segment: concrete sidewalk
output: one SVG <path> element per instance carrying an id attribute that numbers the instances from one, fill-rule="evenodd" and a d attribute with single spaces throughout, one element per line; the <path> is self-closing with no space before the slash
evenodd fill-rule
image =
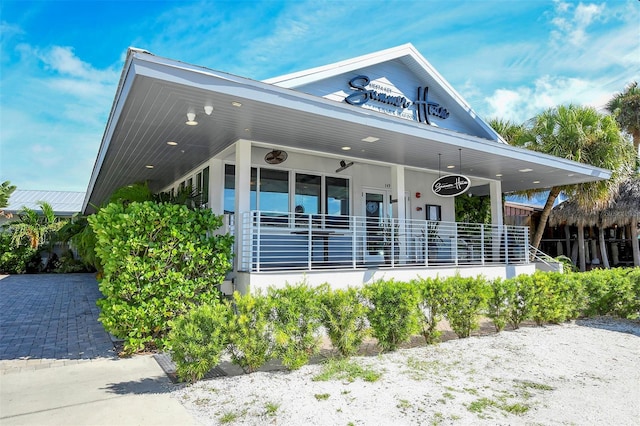
<path id="1" fill-rule="evenodd" d="M 103 359 L 82 361 L 71 365 L 34 369 L 5 370 L 0 376 L 0 422 L 3 426 L 12 425 L 193 425 L 199 424 L 177 399 L 171 398 L 170 391 L 174 387 L 152 356 L 145 355 L 124 359 Z"/>
<path id="2" fill-rule="evenodd" d="M 95 301 L 101 296 L 94 274 L 37 274 L 27 275 L 0 276 L 0 425 L 189 425 L 198 424 L 187 410 L 169 393 L 175 387 L 153 357 L 149 355 L 118 360 L 113 342 L 98 320 L 99 311 Z"/>

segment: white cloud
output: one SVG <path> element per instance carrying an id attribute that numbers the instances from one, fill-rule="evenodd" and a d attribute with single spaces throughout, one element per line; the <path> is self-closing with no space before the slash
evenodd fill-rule
<path id="1" fill-rule="evenodd" d="M 533 86 L 521 86 L 511 89 L 498 89 L 485 100 L 488 105 L 489 117 L 496 117 L 513 121 L 519 123 L 523 122 L 531 118 L 543 110 L 561 105 L 572 104 L 590 106 L 599 108 L 601 100 L 610 98 L 610 92 L 603 88 L 602 82 L 597 80 L 593 81 L 577 78 L 555 77 L 547 75 L 536 80 Z"/>
<path id="2" fill-rule="evenodd" d="M 551 32 L 551 39 L 554 45 L 561 45 L 568 41 L 573 47 L 581 47 L 588 41 L 589 37 L 587 33 L 587 29 L 595 20 L 604 19 L 605 5 L 589 4 L 579 3 L 575 8 L 572 4 L 564 2 L 555 2 L 555 16 L 551 19 L 551 23 L 556 29 Z"/>

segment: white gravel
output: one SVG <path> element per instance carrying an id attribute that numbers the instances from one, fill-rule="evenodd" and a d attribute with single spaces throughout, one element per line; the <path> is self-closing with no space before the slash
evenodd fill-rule
<path id="1" fill-rule="evenodd" d="M 393 353 L 351 358 L 353 362 L 370 367 L 383 374 L 374 382 L 340 380 L 312 381 L 324 369 L 321 364 L 308 365 L 297 371 L 267 371 L 207 380 L 175 390 L 172 394 L 205 425 L 226 424 L 259 425 L 428 425 L 432 424 L 489 425 L 575 424 L 580 425 L 640 425 L 640 322 L 599 318 L 543 327 L 530 326 L 517 330 L 444 342 L 437 345 L 402 349 Z"/>

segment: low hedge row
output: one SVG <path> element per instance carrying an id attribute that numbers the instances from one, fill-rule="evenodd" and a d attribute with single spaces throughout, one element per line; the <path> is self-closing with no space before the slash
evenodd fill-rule
<path id="1" fill-rule="evenodd" d="M 254 371 L 271 359 L 280 359 L 287 368 L 296 369 L 306 364 L 318 350 L 323 328 L 337 351 L 344 357 L 355 355 L 367 334 L 374 336 L 383 350 L 392 351 L 418 333 L 423 335 L 427 344 L 439 341 L 438 323 L 443 317 L 447 319 L 453 331 L 461 338 L 468 337 L 477 327 L 480 315 L 489 317 L 499 332 L 508 324 L 517 329 L 524 320 L 533 320 L 539 325 L 546 323 L 560 323 L 580 316 L 611 315 L 632 319 L 640 317 L 640 268 L 602 270 L 567 274 L 538 272 L 533 275 L 522 275 L 509 279 L 487 280 L 481 277 L 470 278 L 460 277 L 416 279 L 409 282 L 377 281 L 361 288 L 333 289 L 328 285 L 312 287 L 303 283 L 278 289 L 270 288 L 266 294 L 234 295 L 233 300 L 200 306 L 172 322 L 168 342 L 181 380 L 196 381 L 219 362 L 221 354 L 228 351 L 232 361 L 248 373 Z"/>

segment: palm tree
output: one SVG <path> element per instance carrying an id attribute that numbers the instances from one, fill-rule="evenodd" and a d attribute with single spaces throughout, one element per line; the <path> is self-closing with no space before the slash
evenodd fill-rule
<path id="1" fill-rule="evenodd" d="M 17 248 L 26 238 L 31 248 L 36 249 L 48 239 L 52 234 L 56 232 L 64 225 L 63 221 L 58 220 L 51 205 L 45 201 L 40 201 L 36 204 L 43 210 L 41 215 L 37 211 L 24 206 L 18 214 L 19 220 L 8 225 L 12 233 L 12 242 Z"/>
<path id="2" fill-rule="evenodd" d="M 607 103 L 605 107 L 615 118 L 621 129 L 629 133 L 632 137 L 636 154 L 640 156 L 640 89 L 637 82 L 632 82 L 627 87 L 625 91 L 617 94 Z"/>
<path id="3" fill-rule="evenodd" d="M 583 209 L 596 209 L 604 207 L 616 193 L 620 180 L 629 175 L 633 155 L 631 147 L 623 137 L 615 121 L 611 116 L 600 114 L 593 108 L 569 105 L 549 109 L 534 117 L 525 127 L 525 132 L 513 139 L 512 143 L 536 151 L 612 170 L 612 177 L 608 180 L 568 186 L 555 186 L 551 187 L 541 214 L 540 221 L 532 239 L 532 245 L 538 248 L 548 220 L 549 214 L 558 195 L 563 191 Z"/>
<path id="4" fill-rule="evenodd" d="M 11 217 L 10 214 L 6 214 L 1 210 L 8 206 L 10 197 L 12 193 L 16 190 L 16 186 L 10 184 L 10 181 L 5 181 L 0 184 L 0 216 L 6 216 Z"/>

